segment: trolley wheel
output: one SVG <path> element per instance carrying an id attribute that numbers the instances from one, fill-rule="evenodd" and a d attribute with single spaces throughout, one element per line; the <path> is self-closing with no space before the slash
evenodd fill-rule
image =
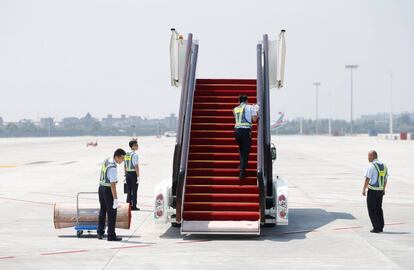
<path id="1" fill-rule="evenodd" d="M 274 223 L 266 223 L 262 226 L 265 227 L 271 228 L 276 227 L 276 224 Z"/>
<path id="2" fill-rule="evenodd" d="M 76 233 L 78 238 L 82 236 L 83 234 L 83 230 L 78 230 L 77 233 Z"/>

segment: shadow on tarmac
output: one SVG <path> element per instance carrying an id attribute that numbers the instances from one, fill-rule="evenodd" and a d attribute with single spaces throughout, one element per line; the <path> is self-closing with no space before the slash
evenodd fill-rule
<path id="1" fill-rule="evenodd" d="M 260 241 L 267 240 L 285 242 L 300 239 L 305 239 L 307 234 L 312 232 L 338 219 L 349 220 L 357 219 L 354 216 L 348 213 L 340 212 L 329 212 L 320 208 L 291 208 L 289 211 L 289 225 L 285 226 L 267 227 L 261 227 L 261 236 L 249 235 L 180 235 L 180 227 L 170 227 L 161 236 L 161 238 L 168 239 L 201 240 L 199 239 L 221 241 L 229 240 L 247 240 Z"/>
<path id="2" fill-rule="evenodd" d="M 389 232 L 385 231 L 380 234 L 398 235 L 402 235 L 411 234 L 410 232 Z"/>
<path id="3" fill-rule="evenodd" d="M 97 238 L 97 235 L 95 231 L 95 233 L 91 232 L 90 234 L 86 233 L 80 237 L 78 237 L 75 235 L 58 235 L 58 238 L 77 238 L 82 239 Z M 137 238 L 141 238 L 141 236 L 137 235 L 131 235 L 117 234 L 117 236 L 127 239 Z M 106 238 L 106 233 L 105 235 L 105 240 Z"/>

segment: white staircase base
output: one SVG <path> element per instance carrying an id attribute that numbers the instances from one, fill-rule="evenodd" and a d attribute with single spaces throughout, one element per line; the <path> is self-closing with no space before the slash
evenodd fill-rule
<path id="1" fill-rule="evenodd" d="M 181 234 L 235 234 L 245 234 L 260 235 L 260 220 L 256 221 L 198 221 L 194 220 L 188 221 L 183 220 L 181 226 Z"/>

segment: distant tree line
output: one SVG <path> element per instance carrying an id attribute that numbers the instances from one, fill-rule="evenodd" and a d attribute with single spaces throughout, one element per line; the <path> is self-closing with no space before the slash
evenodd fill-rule
<path id="1" fill-rule="evenodd" d="M 373 120 L 358 119 L 353 122 L 353 132 L 359 134 L 370 134 L 389 133 L 389 121 L 379 120 L 371 119 Z M 407 113 L 403 113 L 393 117 L 393 129 L 394 133 L 406 132 L 410 133 L 414 133 L 414 120 L 411 114 Z M 297 118 L 292 120 L 287 121 L 285 125 L 275 130 L 271 130 L 273 134 L 300 134 L 300 129 L 301 119 Z M 331 120 L 331 130 L 333 134 L 342 135 L 351 134 L 351 126 L 349 121 L 341 120 Z M 316 120 L 302 119 L 302 134 L 316 134 Z M 322 119 L 318 121 L 318 134 L 328 134 L 329 128 L 329 119 Z"/>
<path id="2" fill-rule="evenodd" d="M 58 125 L 35 125 L 31 120 L 24 120 L 14 123 L 0 124 L 0 137 L 35 137 L 58 136 L 107 136 L 160 135 L 171 128 L 161 121 L 146 125 L 132 125 L 120 127 L 109 127 L 104 125 L 92 117 L 88 116 L 78 123 L 74 124 Z M 384 116 L 379 120 L 374 115 L 373 119 L 365 119 L 361 118 L 354 121 L 353 128 L 354 133 L 363 134 L 368 134 L 389 133 L 389 123 Z M 302 134 L 316 134 L 316 120 L 297 118 L 292 120 L 288 120 L 284 126 L 272 131 L 273 134 L 300 134 L 301 126 L 302 121 Z M 414 115 L 409 113 L 403 113 L 395 116 L 393 120 L 394 125 L 393 129 L 395 133 L 405 132 L 414 133 Z M 334 135 L 344 135 L 349 134 L 351 130 L 351 126 L 349 121 L 341 120 L 331 120 L 331 130 Z M 318 134 L 328 134 L 329 119 L 322 119 L 318 121 Z"/>
<path id="3" fill-rule="evenodd" d="M 36 123 L 31 120 L 23 119 L 17 122 L 10 122 L 5 124 L 0 116 L 0 137 L 35 137 L 58 136 L 112 136 L 159 135 L 167 131 L 175 130 L 177 119 L 174 114 L 162 119 L 144 119 L 138 116 L 131 116 L 121 115 L 121 118 L 112 117 L 112 114 L 101 120 L 94 118 L 89 112 L 85 116 L 80 118 L 72 117 L 63 118 L 61 122 L 56 122 L 53 118 L 49 117 L 40 119 L 40 121 Z"/>
<path id="4" fill-rule="evenodd" d="M 98 122 L 94 122 L 89 125 L 75 126 L 69 126 L 61 127 L 57 126 L 47 127 L 40 127 L 31 122 L 23 122 L 21 123 L 9 123 L 0 127 L 0 137 L 36 137 L 59 136 L 122 136 L 129 135 L 127 136 L 137 135 L 141 136 L 162 134 L 168 130 L 165 124 L 161 123 L 156 125 L 140 126 L 131 126 L 127 128 L 110 128 L 104 127 Z"/>

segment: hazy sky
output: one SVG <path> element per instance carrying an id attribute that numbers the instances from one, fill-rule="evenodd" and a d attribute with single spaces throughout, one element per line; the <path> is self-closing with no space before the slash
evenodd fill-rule
<path id="1" fill-rule="evenodd" d="M 335 118 L 349 119 L 349 74 L 343 66 L 350 63 L 360 65 L 354 76 L 355 116 L 389 110 L 389 71 L 393 71 L 394 111 L 414 111 L 414 1 L 378 0 L 314 1 L 248 1 L 214 0 L 204 1 L 158 0 L 142 1 L 100 0 L 36 1 L 0 0 L 0 114 L 6 122 L 25 118 L 52 117 L 83 116 L 88 112 L 97 117 L 104 117 L 107 113 L 161 117 L 178 111 L 179 89 L 169 87 L 169 29 L 174 26 L 182 33 L 192 32 L 200 42 L 198 73 L 199 78 L 256 78 L 256 44 L 266 32 L 274 40 L 281 29 L 287 29 L 286 86 L 280 91 L 272 90 L 272 115 L 274 120 L 278 111 L 285 111 L 288 118 L 300 116 L 315 118 L 315 94 L 312 81 L 322 81 L 320 92 L 320 117 L 327 117 L 329 113 L 328 91 L 332 92 L 332 113 Z"/>

